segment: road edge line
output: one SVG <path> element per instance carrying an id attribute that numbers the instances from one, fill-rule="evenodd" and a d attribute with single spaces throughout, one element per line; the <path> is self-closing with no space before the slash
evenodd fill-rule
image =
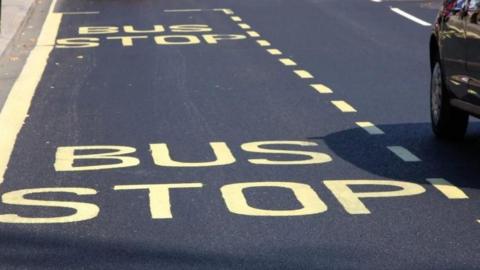
<path id="1" fill-rule="evenodd" d="M 0 183 L 3 183 L 5 174 L 18 136 L 26 120 L 34 94 L 46 68 L 49 56 L 54 47 L 62 17 L 62 13 L 53 13 L 57 0 L 52 0 L 49 11 L 42 27 L 39 37 L 35 46 L 31 51 L 23 67 L 11 89 L 3 107 L 0 112 Z"/>

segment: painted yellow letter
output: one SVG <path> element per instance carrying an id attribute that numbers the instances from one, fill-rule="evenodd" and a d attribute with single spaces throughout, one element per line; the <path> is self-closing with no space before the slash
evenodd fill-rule
<path id="1" fill-rule="evenodd" d="M 324 183 L 342 205 L 349 214 L 370 214 L 370 212 L 360 199 L 361 198 L 373 198 L 390 197 L 411 196 L 423 193 L 425 190 L 421 185 L 413 183 L 401 181 L 383 180 L 325 180 Z M 395 187 L 401 188 L 400 190 L 390 191 L 362 192 L 355 192 L 351 190 L 349 186 L 355 186 L 353 185 L 360 186 L 365 185 Z"/>
<path id="2" fill-rule="evenodd" d="M 170 30 L 173 32 L 187 32 L 191 33 L 202 32 L 209 32 L 213 30 L 207 25 L 201 24 L 186 24 L 184 25 L 174 25 L 170 26 Z"/>
<path id="3" fill-rule="evenodd" d="M 136 166 L 141 163 L 137 158 L 124 155 L 133 153 L 137 150 L 133 147 L 121 146 L 68 146 L 66 147 L 58 147 L 56 154 L 56 158 L 54 166 L 56 171 L 84 171 L 95 170 L 110 169 L 130 167 Z M 115 163 L 92 165 L 81 165 L 75 166 L 74 164 L 75 160 L 109 160 L 120 161 Z M 75 151 L 80 151 L 82 150 L 97 151 L 102 151 L 101 153 L 81 154 L 75 154 Z"/>
<path id="4" fill-rule="evenodd" d="M 22 217 L 15 214 L 4 214 L 0 215 L 0 223 L 12 223 L 35 224 L 67 223 L 83 221 L 96 218 L 100 210 L 97 205 L 89 203 L 46 200 L 28 199 L 24 197 L 27 195 L 45 193 L 72 193 L 78 195 L 95 195 L 98 191 L 88 188 L 71 188 L 54 187 L 50 188 L 45 188 L 27 189 L 8 192 L 2 195 L 2 200 L 3 204 L 30 206 L 36 206 L 62 208 L 70 208 L 75 210 L 75 213 L 67 216 L 57 217 Z"/>
<path id="5" fill-rule="evenodd" d="M 88 26 L 84 27 L 79 27 L 79 34 L 111 34 L 118 33 L 119 31 L 118 27 L 112 26 Z"/>
<path id="6" fill-rule="evenodd" d="M 216 161 L 198 162 L 181 162 L 172 160 L 170 156 L 169 150 L 167 144 L 150 144 L 150 147 L 155 164 L 159 166 L 172 167 L 201 167 L 220 166 L 235 163 L 236 160 L 226 143 L 222 142 L 212 142 L 210 144 L 216 157 Z"/>
<path id="7" fill-rule="evenodd" d="M 127 25 L 123 27 L 123 28 L 126 33 L 141 33 L 139 34 L 146 33 L 157 33 L 164 32 L 165 30 L 165 28 L 161 25 L 154 25 L 154 29 L 150 30 L 138 30 L 134 29 L 134 27 L 130 25 Z"/>
<path id="8" fill-rule="evenodd" d="M 88 38 L 84 37 L 86 38 L 72 38 L 58 39 L 57 42 L 56 48 L 85 48 L 98 47 L 99 45 L 99 38 Z"/>
<path id="9" fill-rule="evenodd" d="M 133 40 L 136 39 L 148 39 L 148 36 L 117 36 L 113 37 L 107 37 L 108 40 L 121 40 L 123 46 L 125 47 L 129 47 L 133 46 Z"/>
<path id="10" fill-rule="evenodd" d="M 249 159 L 249 162 L 254 164 L 269 165 L 296 165 L 317 164 L 326 163 L 332 161 L 332 158 L 328 155 L 323 153 L 308 151 L 280 150 L 263 148 L 262 146 L 271 145 L 286 145 L 309 146 L 317 146 L 316 142 L 300 141 L 261 141 L 257 142 L 253 142 L 247 143 L 242 144 L 241 148 L 245 151 L 249 152 L 258 153 L 278 154 L 287 155 L 308 156 L 308 159 L 296 160 L 281 160 L 259 159 Z"/>
<path id="11" fill-rule="evenodd" d="M 226 34 L 204 34 L 203 37 L 208 44 L 217 44 L 219 40 L 239 40 L 244 39 L 247 37 L 244 35 Z"/>
<path id="12" fill-rule="evenodd" d="M 318 214 L 326 211 L 327 207 L 314 190 L 309 185 L 300 183 L 290 182 L 246 182 L 226 185 L 221 188 L 222 195 L 230 212 L 241 215 L 256 216 L 300 216 Z M 254 208 L 249 205 L 244 195 L 243 190 L 249 188 L 254 188 L 257 187 L 273 187 L 290 189 L 304 208 L 292 210 L 271 210 Z"/>
<path id="13" fill-rule="evenodd" d="M 161 36 L 155 36 L 155 40 L 158 45 L 187 45 L 198 44 L 201 42 L 199 38 L 193 35 L 163 35 Z"/>
<path id="14" fill-rule="evenodd" d="M 176 184 L 157 184 L 135 185 L 119 185 L 114 187 L 114 190 L 145 190 L 145 189 L 149 191 L 149 199 L 150 211 L 153 219 L 169 219 L 173 218 L 171 210 L 170 193 L 170 189 L 200 188 L 203 186 L 201 183 L 180 183 Z"/>

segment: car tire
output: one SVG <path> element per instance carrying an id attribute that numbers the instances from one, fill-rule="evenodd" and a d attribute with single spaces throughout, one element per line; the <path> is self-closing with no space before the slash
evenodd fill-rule
<path id="1" fill-rule="evenodd" d="M 450 104 L 450 95 L 446 88 L 444 81 L 442 69 L 440 63 L 436 61 L 432 70 L 431 76 L 430 97 L 430 107 L 432 128 L 435 135 L 440 139 L 459 140 L 464 137 L 467 129 L 469 114 L 455 107 Z"/>

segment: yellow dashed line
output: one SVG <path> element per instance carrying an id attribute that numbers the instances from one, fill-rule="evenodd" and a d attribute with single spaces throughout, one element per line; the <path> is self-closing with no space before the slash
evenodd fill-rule
<path id="1" fill-rule="evenodd" d="M 260 35 L 255 31 L 247 31 L 247 34 L 251 37 L 260 37 Z"/>
<path id="2" fill-rule="evenodd" d="M 468 199 L 468 196 L 461 190 L 446 180 L 441 178 L 432 178 L 426 180 L 429 182 L 437 189 L 449 199 Z M 386 146 L 390 151 L 405 162 L 420 162 L 421 160 L 407 149 L 401 146 Z M 372 123 L 364 121 L 366 122 L 356 122 L 356 125 L 362 128 L 371 135 L 380 135 L 385 134 L 384 131 L 379 128 Z M 344 100 L 332 100 L 331 103 L 344 113 L 351 113 L 358 111 Z M 310 84 L 311 87 L 315 89 L 318 93 L 325 94 L 333 93 L 333 91 L 328 87 L 322 84 Z M 294 70 L 294 73 L 303 79 L 310 79 L 314 78 L 312 74 L 305 70 Z M 295 66 L 298 64 L 289 58 L 280 58 L 279 61 L 286 66 Z M 263 47 L 272 46 L 267 40 L 257 40 L 256 42 Z M 273 55 L 282 55 L 281 51 L 277 49 L 267 49 L 267 52 Z M 247 31 L 246 33 L 251 37 L 256 38 L 261 37 L 256 31 Z M 250 25 L 243 23 L 238 23 L 238 26 L 243 29 L 247 30 L 251 29 Z M 231 16 L 231 19 L 236 22 L 242 22 L 241 18 L 237 16 Z M 480 223 L 480 219 L 478 219 L 476 223 Z M 227 15 L 228 14 L 225 9 L 224 11 Z"/>
<path id="3" fill-rule="evenodd" d="M 430 178 L 425 180 L 430 183 L 449 199 L 467 199 L 469 198 L 463 191 L 446 180 L 441 178 Z"/>
<path id="4" fill-rule="evenodd" d="M 336 106 L 339 110 L 345 113 L 356 112 L 356 110 L 350 105 L 346 102 L 341 100 L 334 100 L 336 101 L 331 101 L 332 104 Z"/>
<path id="5" fill-rule="evenodd" d="M 388 146 L 387 148 L 401 159 L 406 162 L 420 162 L 421 160 L 407 149 L 401 146 Z"/>
<path id="6" fill-rule="evenodd" d="M 288 58 L 280 58 L 279 61 L 286 66 L 296 66 L 297 64 L 292 60 Z"/>
<path id="7" fill-rule="evenodd" d="M 268 52 L 273 55 L 281 55 L 282 53 L 280 50 L 276 49 L 267 49 Z"/>
<path id="8" fill-rule="evenodd" d="M 329 94 L 334 92 L 328 87 L 322 84 L 311 84 L 309 85 L 313 88 L 318 92 L 322 94 Z"/>
<path id="9" fill-rule="evenodd" d="M 294 70 L 294 74 L 295 72 L 300 78 L 305 79 L 309 79 L 313 78 L 313 75 L 308 72 L 309 71 L 303 70 Z"/>
<path id="10" fill-rule="evenodd" d="M 238 26 L 243 29 L 251 29 L 250 25 L 243 23 L 239 23 Z"/>
<path id="11" fill-rule="evenodd" d="M 216 9 L 212 9 L 215 11 L 221 11 L 228 15 L 231 15 L 235 13 L 230 9 L 226 9 L 218 8 Z"/>
<path id="12" fill-rule="evenodd" d="M 266 40 L 257 40 L 257 42 L 260 46 L 265 47 L 272 45 L 269 43 L 271 42 L 269 42 Z"/>
<path id="13" fill-rule="evenodd" d="M 379 128 L 377 127 L 372 123 L 370 122 L 356 122 L 357 125 L 362 128 L 370 134 L 373 135 L 381 135 L 385 133 Z"/>

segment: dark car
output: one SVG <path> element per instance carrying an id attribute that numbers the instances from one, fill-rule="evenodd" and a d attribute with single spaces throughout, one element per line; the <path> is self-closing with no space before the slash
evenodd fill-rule
<path id="1" fill-rule="evenodd" d="M 432 129 L 437 137 L 449 139 L 458 139 L 464 136 L 467 128 L 469 115 L 480 117 L 480 0 L 445 0 L 437 17 L 433 33 L 430 40 L 431 85 L 430 100 Z"/>

